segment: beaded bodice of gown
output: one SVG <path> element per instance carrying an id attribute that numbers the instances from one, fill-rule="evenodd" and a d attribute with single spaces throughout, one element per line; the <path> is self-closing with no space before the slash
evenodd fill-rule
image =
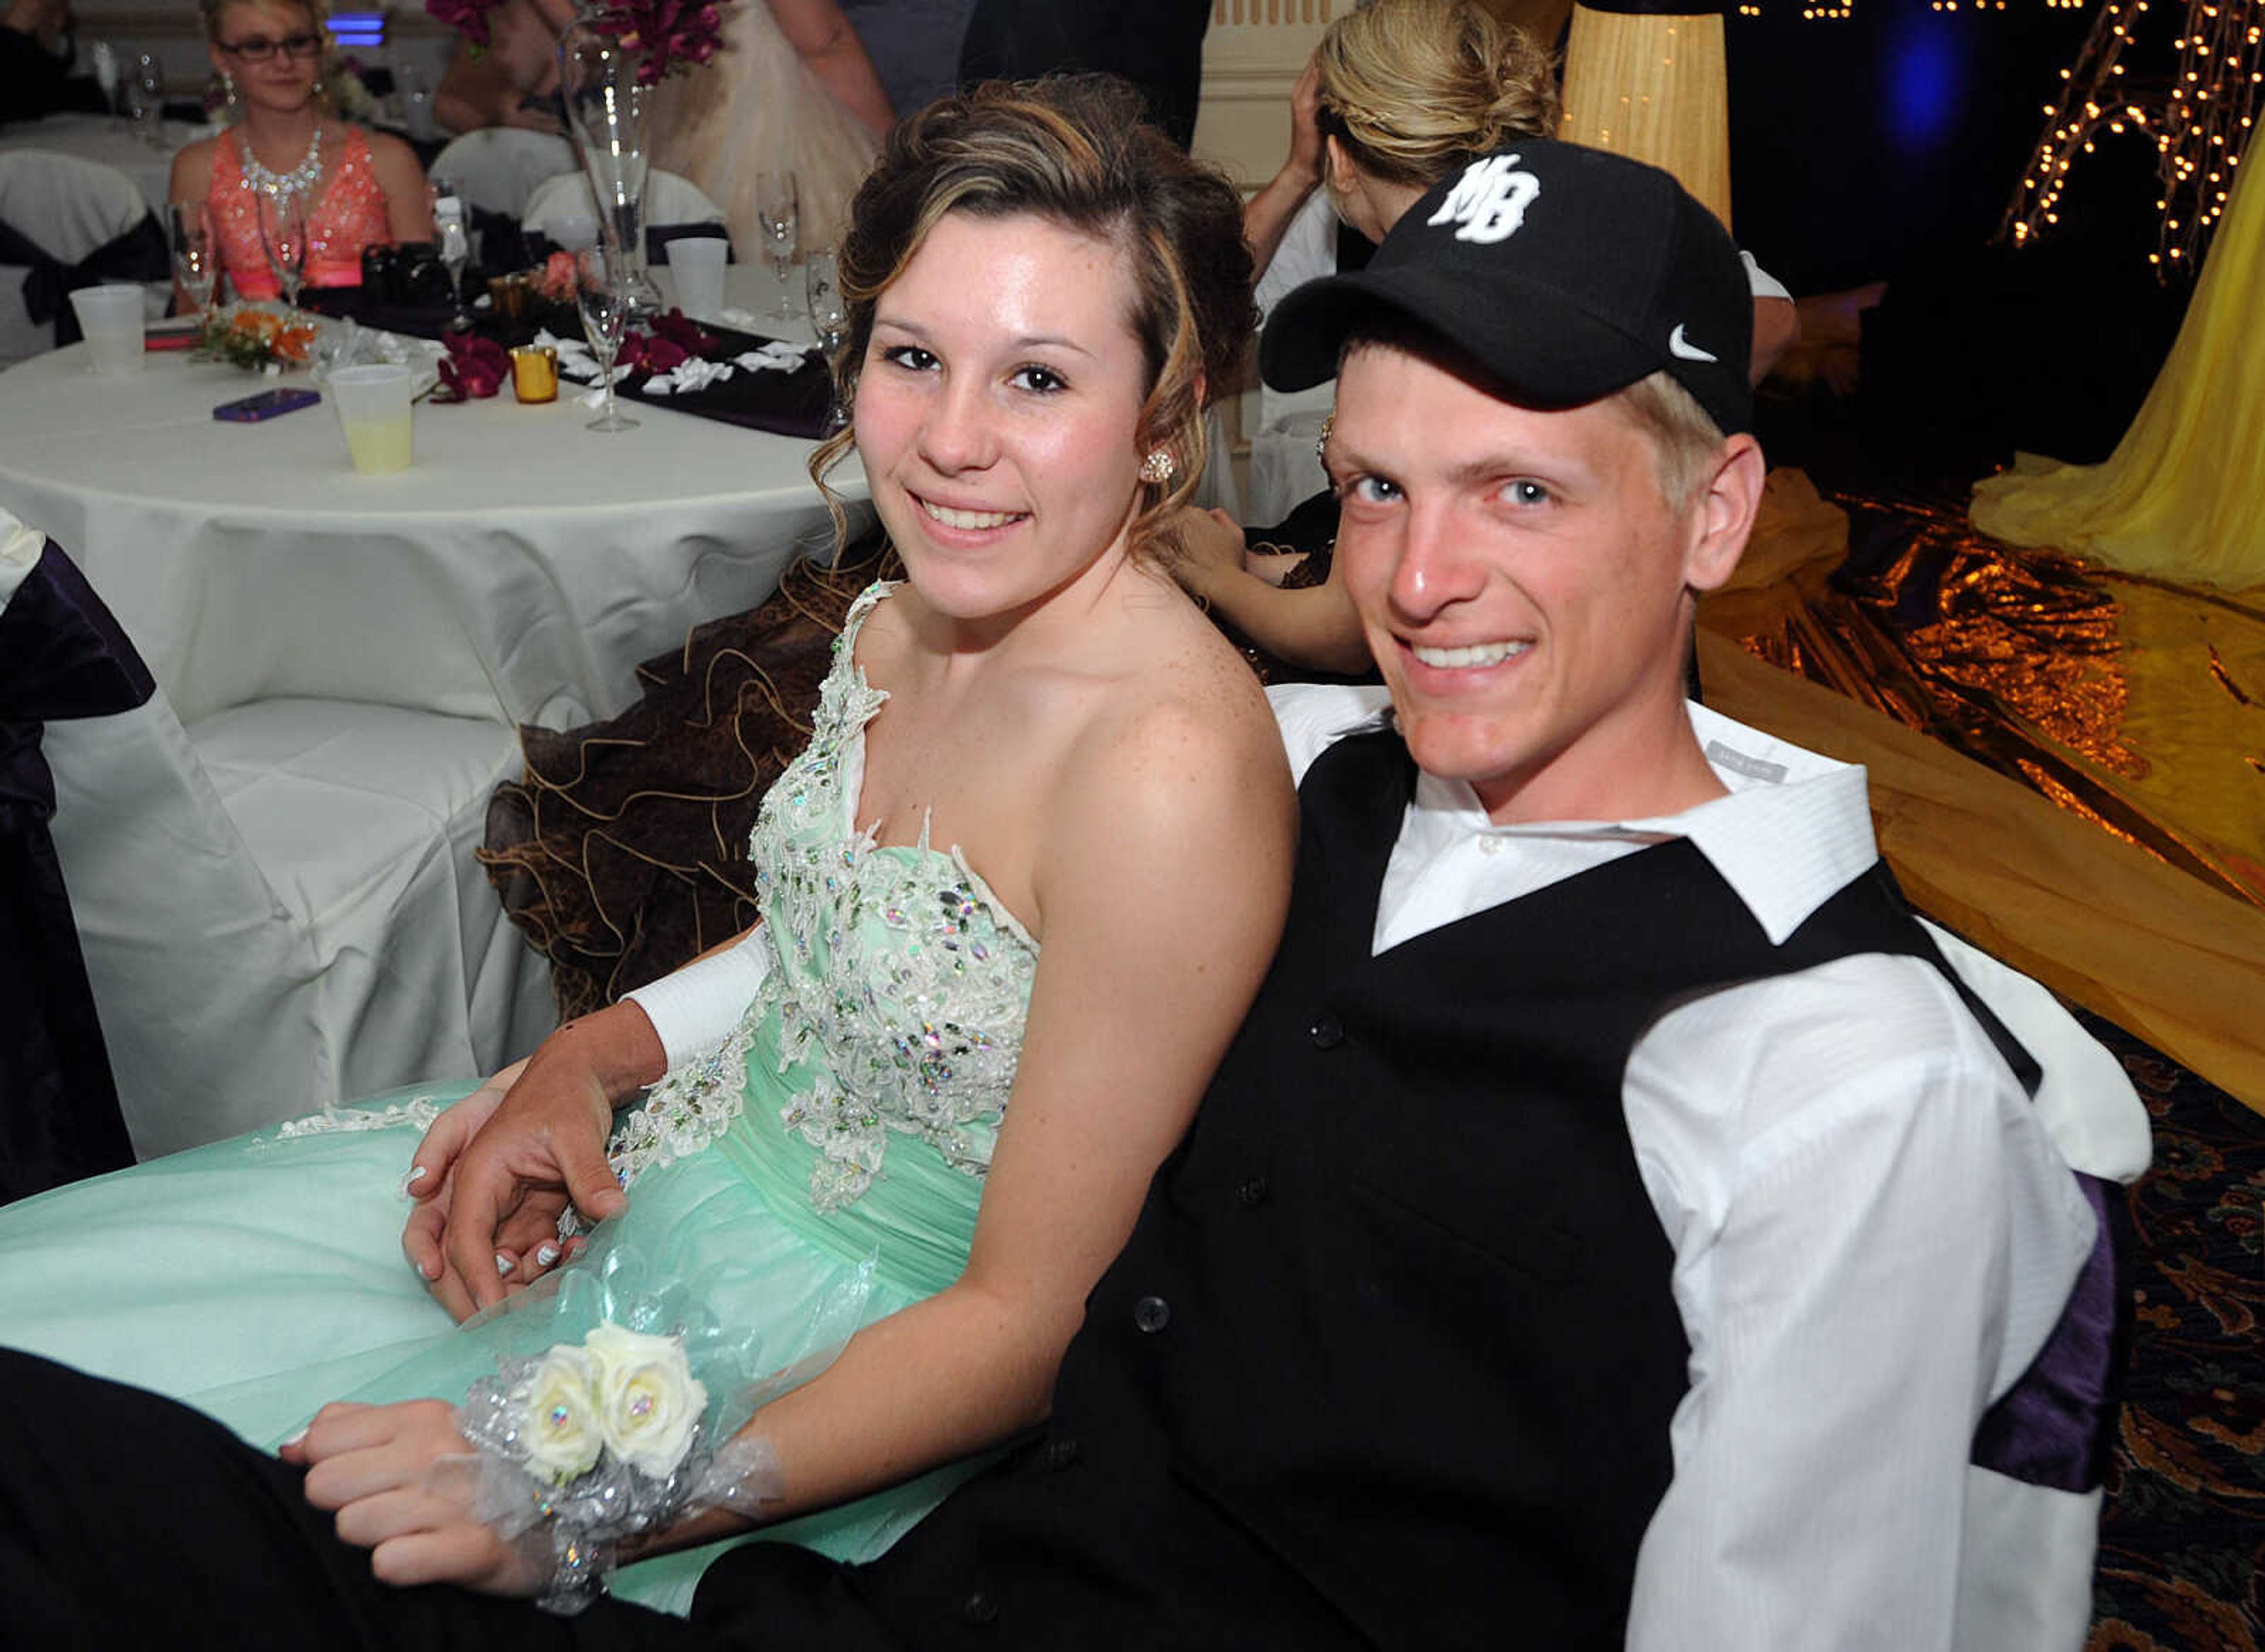
<path id="1" fill-rule="evenodd" d="M 679 1156 L 696 1136 L 717 1134 L 744 1080 L 748 1095 L 785 1095 L 777 1121 L 816 1150 L 809 1197 L 820 1212 L 859 1199 L 880 1175 L 893 1139 L 916 1137 L 965 1174 L 982 1175 L 1015 1074 L 1038 946 L 956 848 L 878 845 L 853 819 L 863 775 L 864 728 L 888 696 L 869 686 L 853 655 L 863 622 L 892 587 L 876 584 L 852 606 L 821 689 L 810 742 L 767 793 L 749 842 L 771 968 L 735 1036 L 715 1055 L 670 1073 L 631 1120 L 615 1163 L 627 1181 L 650 1159 Z M 779 1087 L 756 1082 L 763 1065 L 778 1075 Z"/>
<path id="2" fill-rule="evenodd" d="M 304 281 L 310 287 L 359 285 L 362 249 L 372 244 L 391 244 L 389 211 L 366 136 L 359 128 L 348 127 L 343 152 L 329 179 L 313 200 L 310 216 Z M 225 269 L 241 298 L 270 299 L 280 295 L 280 283 L 266 258 L 259 214 L 259 191 L 245 175 L 240 146 L 245 142 L 241 128 L 230 128 L 217 138 L 207 200 Z"/>

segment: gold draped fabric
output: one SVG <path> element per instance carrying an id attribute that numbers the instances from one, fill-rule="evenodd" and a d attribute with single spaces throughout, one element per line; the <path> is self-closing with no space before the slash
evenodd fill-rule
<path id="1" fill-rule="evenodd" d="M 1859 530 L 1893 549 L 1861 558 L 1862 573 L 1833 577 L 1848 546 L 1848 520 L 1796 471 L 1773 471 L 1761 524 L 1737 581 L 1701 605 L 1701 676 L 1711 707 L 1868 769 L 1883 854 L 1920 908 L 2265 1112 L 2265 601 L 2189 590 L 1991 542 L 1955 513 L 1904 505 L 1861 506 Z"/>
<path id="2" fill-rule="evenodd" d="M 1560 138 L 1629 156 L 1666 170 L 1728 227 L 1731 207 L 1724 28 L 1722 15 L 1639 15 L 1612 13 L 1575 4 L 1566 47 Z"/>
<path id="3" fill-rule="evenodd" d="M 2013 470 L 1977 484 L 1972 518 L 1985 532 L 2020 545 L 2050 546 L 2128 571 L 2234 590 L 2265 586 L 2265 326 L 2260 326 L 2259 295 L 2265 290 L 2265 186 L 2246 164 L 2234 169 L 2235 186 L 2176 341 L 2138 414 L 2112 455 L 2098 466 L 2070 465 L 2029 455 L 2018 455 Z M 2116 317 L 2103 314 L 2098 324 L 2113 328 Z M 2085 347 L 2081 338 L 2067 340 L 2070 350 Z"/>

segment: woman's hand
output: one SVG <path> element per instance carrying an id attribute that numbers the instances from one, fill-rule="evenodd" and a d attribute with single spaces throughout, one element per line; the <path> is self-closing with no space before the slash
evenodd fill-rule
<path id="1" fill-rule="evenodd" d="M 1181 506 L 1166 528 L 1179 549 L 1168 565 L 1175 579 L 1192 595 L 1207 600 L 1214 597 L 1221 585 L 1244 572 L 1246 539 L 1242 529 L 1224 509 Z"/>
<path id="2" fill-rule="evenodd" d="M 554 1033 L 513 1076 L 507 1069 L 435 1123 L 413 1161 L 411 1191 L 420 1201 L 404 1229 L 403 1248 L 442 1303 L 460 1320 L 492 1305 L 560 1258 L 546 1239 L 570 1203 L 591 1222 L 614 1216 L 628 1204 L 605 1155 L 615 1101 L 659 1077 L 666 1060 L 649 1020 L 634 1004 L 622 1004 L 571 1023 Z"/>
<path id="3" fill-rule="evenodd" d="M 420 1142 L 403 1185 L 418 1204 L 404 1227 L 403 1251 L 445 1306 L 460 1321 L 475 1311 L 475 1305 L 446 1267 L 441 1243 L 453 1204 L 451 1172 L 459 1155 L 485 1125 L 529 1063 L 524 1059 L 503 1069 L 440 1116 Z M 528 1199 L 497 1234 L 496 1270 L 506 1292 L 524 1287 L 555 1263 L 574 1254 L 583 1242 L 578 1239 L 561 1245 L 555 1234 L 566 1203 L 563 1194 L 555 1200 Z"/>
<path id="4" fill-rule="evenodd" d="M 549 1580 L 544 1546 L 506 1540 L 473 1515 L 481 1470 L 477 1452 L 455 1425 L 453 1408 L 437 1400 L 386 1406 L 334 1403 L 324 1408 L 304 1433 L 278 1453 L 285 1461 L 306 1466 L 305 1496 L 313 1506 L 335 1512 L 338 1534 L 347 1542 L 370 1550 L 373 1575 L 397 1587 L 443 1582 L 491 1594 L 532 1597 Z"/>
<path id="5" fill-rule="evenodd" d="M 1325 154 L 1323 137 L 1318 121 L 1321 105 L 1321 69 L 1317 53 L 1309 59 L 1293 91 L 1291 102 L 1293 120 L 1290 150 L 1280 173 L 1285 178 L 1300 184 L 1309 192 L 1322 181 Z"/>

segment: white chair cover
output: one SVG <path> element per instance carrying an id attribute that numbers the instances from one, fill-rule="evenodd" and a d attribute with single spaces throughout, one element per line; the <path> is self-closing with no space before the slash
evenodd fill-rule
<path id="1" fill-rule="evenodd" d="M 42 739 L 58 797 L 53 828 L 127 1127 L 141 1157 L 169 1153 L 401 1085 L 490 1072 L 531 1050 L 553 1023 L 547 966 L 513 931 L 474 860 L 492 788 L 521 768 L 515 735 L 495 723 L 343 700 L 276 699 L 243 704 L 184 728 L 161 691 L 132 712 L 49 724 Z M 0 512 L 0 549 L 11 545 L 15 520 Z"/>
<path id="2" fill-rule="evenodd" d="M 1249 498 L 1245 526 L 1264 528 L 1280 523 L 1297 506 L 1328 485 L 1328 478 L 1317 455 L 1315 441 L 1335 402 L 1335 380 L 1306 390 L 1286 393 L 1262 386 L 1257 394 L 1258 427 L 1251 433 L 1249 453 Z"/>
<path id="3" fill-rule="evenodd" d="M 172 1152 L 406 1083 L 488 1072 L 529 1052 L 553 1022 L 545 965 L 511 930 L 474 859 L 492 787 L 521 768 L 515 739 L 496 724 L 344 701 L 256 702 L 185 730 L 160 693 L 133 712 L 50 726 L 45 746 L 59 797 L 54 828 L 127 1123 L 140 1157 Z"/>
<path id="4" fill-rule="evenodd" d="M 469 132 L 452 140 L 441 149 L 427 170 L 431 178 L 453 181 L 473 207 L 524 222 L 526 203 L 540 184 L 577 166 L 572 145 L 563 136 L 519 128 L 496 127 Z"/>
<path id="5" fill-rule="evenodd" d="M 653 169 L 649 175 L 643 201 L 643 219 L 647 225 L 724 222 L 723 211 L 696 186 L 676 173 Z M 536 187 L 526 201 L 521 222 L 528 229 L 541 229 L 553 219 L 578 215 L 597 216 L 594 195 L 584 174 L 579 170 L 550 177 Z"/>
<path id="6" fill-rule="evenodd" d="M 0 149 L 0 220 L 55 258 L 73 265 L 133 229 L 149 210 L 139 189 L 125 173 L 110 165 L 52 151 L 29 148 Z M 22 286 L 29 270 L 21 266 L 0 266 L 0 367 L 53 348 L 52 327 L 31 323 L 23 303 Z M 152 283 L 147 307 L 151 317 L 163 316 L 170 288 L 164 283 Z"/>

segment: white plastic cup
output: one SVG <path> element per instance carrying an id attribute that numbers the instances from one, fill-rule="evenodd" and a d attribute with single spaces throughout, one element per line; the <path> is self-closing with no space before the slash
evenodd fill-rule
<path id="1" fill-rule="evenodd" d="M 144 364 L 144 293 L 137 284 L 113 283 L 77 289 L 69 295 L 88 348 L 93 373 L 105 376 L 120 376 L 141 372 Z"/>
<path id="2" fill-rule="evenodd" d="M 409 368 L 393 363 L 346 367 L 332 372 L 326 382 L 355 470 L 363 475 L 382 475 L 407 469 L 412 460 L 412 372 Z"/>
<path id="3" fill-rule="evenodd" d="M 681 237 L 666 244 L 668 267 L 673 270 L 678 305 L 688 317 L 714 318 L 723 309 L 728 243 L 718 237 Z"/>

